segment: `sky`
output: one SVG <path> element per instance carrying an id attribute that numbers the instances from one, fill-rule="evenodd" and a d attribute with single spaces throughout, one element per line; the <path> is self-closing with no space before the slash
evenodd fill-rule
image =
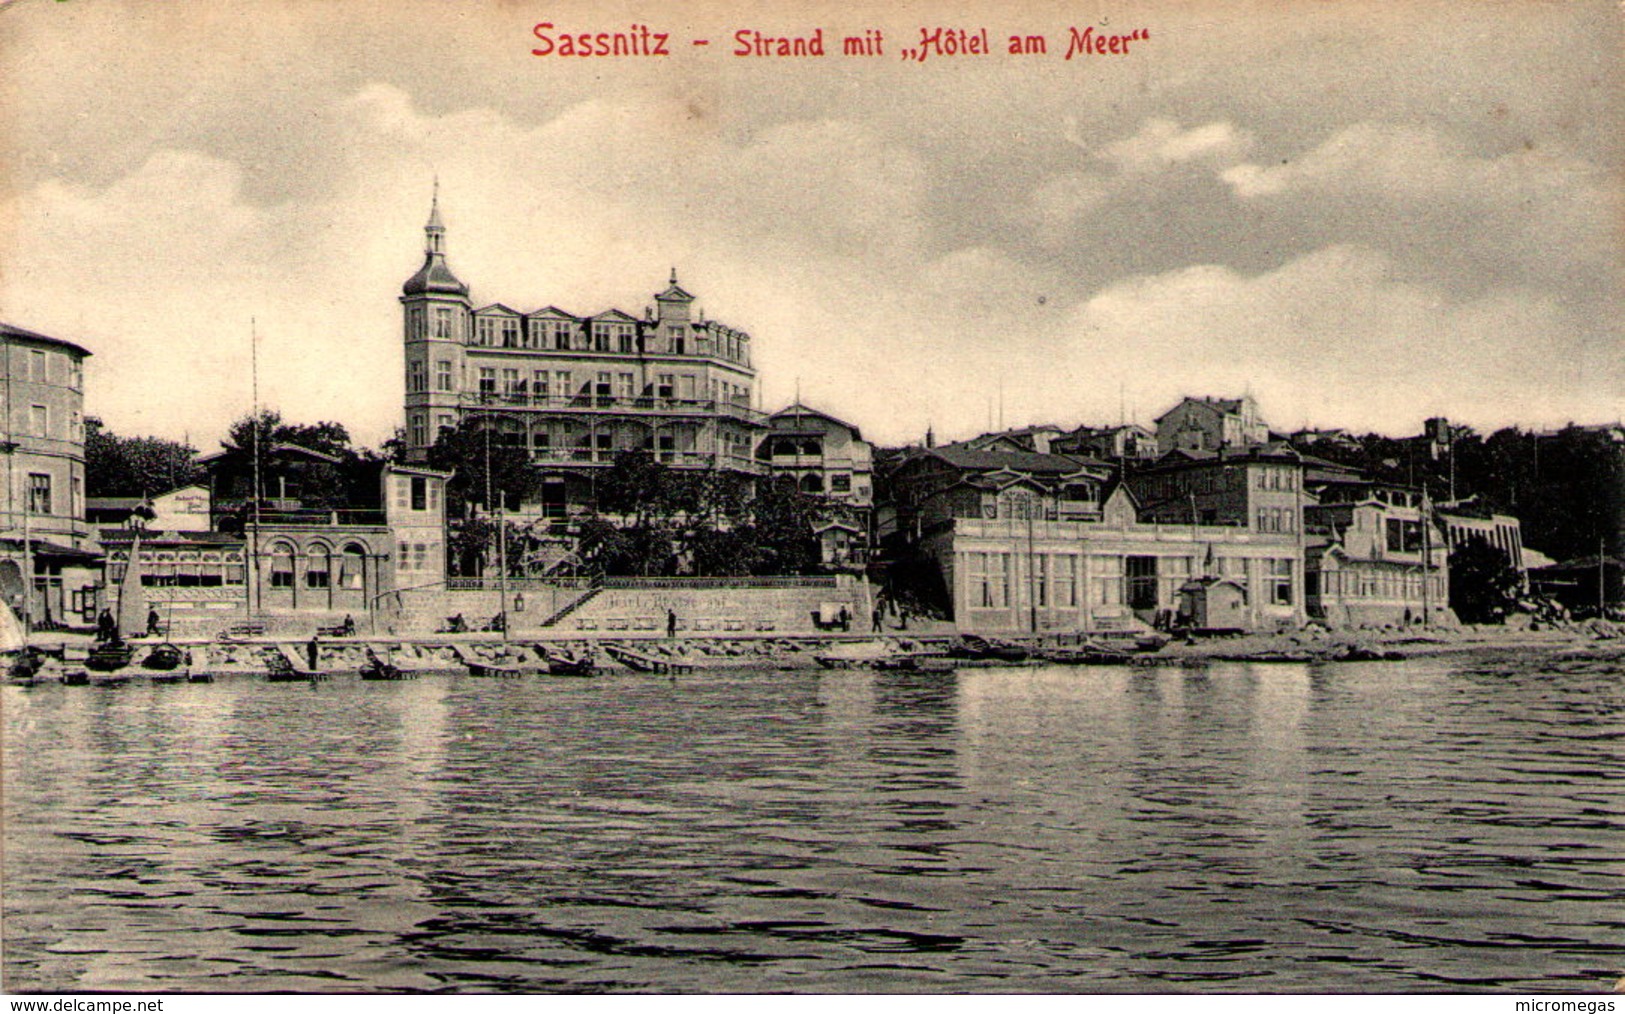
<path id="1" fill-rule="evenodd" d="M 118 433 L 184 438 L 208 450 L 253 403 L 249 350 L 257 334 L 260 401 L 296 421 L 337 420 L 373 445 L 403 423 L 400 285 L 422 262 L 423 227 L 436 177 L 450 263 L 480 305 L 642 313 L 674 267 L 706 315 L 751 333 L 764 408 L 801 399 L 856 424 L 877 443 L 964 438 L 1000 425 L 1150 422 L 1184 395 L 1253 395 L 1278 431 L 1309 425 L 1406 435 L 1437 414 L 1486 430 L 1618 420 L 1625 412 L 1620 11 L 1611 2 L 1089 2 L 1065 4 L 654 4 L 326 0 L 0 0 L 0 320 L 89 346 L 87 409 Z M 537 57 L 536 24 L 550 36 L 645 26 L 669 36 L 669 57 Z M 735 57 L 734 32 L 807 36 L 822 28 L 825 57 Z M 994 53 L 904 60 L 900 54 L 936 26 L 986 32 Z M 1065 56 L 1070 28 L 1099 35 L 1146 33 L 1122 54 Z M 882 57 L 841 56 L 840 38 L 880 29 Z M 1045 55 L 1008 55 L 1011 34 L 1045 36 Z"/>

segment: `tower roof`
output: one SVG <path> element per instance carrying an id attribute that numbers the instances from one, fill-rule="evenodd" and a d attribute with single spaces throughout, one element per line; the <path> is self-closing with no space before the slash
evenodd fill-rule
<path id="1" fill-rule="evenodd" d="M 466 298 L 469 294 L 468 286 L 456 278 L 446 262 L 444 248 L 444 227 L 438 208 L 438 180 L 436 178 L 429 217 L 425 227 L 425 261 L 421 268 L 403 285 L 402 292 L 408 296 L 434 293 L 459 296 Z"/>
<path id="2" fill-rule="evenodd" d="M 676 269 L 673 267 L 668 288 L 656 296 L 657 301 L 670 301 L 691 302 L 696 298 L 678 285 Z"/>

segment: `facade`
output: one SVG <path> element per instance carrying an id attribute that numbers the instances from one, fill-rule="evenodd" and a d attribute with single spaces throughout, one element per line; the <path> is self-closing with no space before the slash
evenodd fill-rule
<path id="1" fill-rule="evenodd" d="M 797 403 L 767 417 L 767 431 L 756 451 L 757 458 L 764 463 L 772 476 L 792 478 L 802 492 L 818 495 L 866 511 L 873 505 L 873 468 L 872 449 L 857 427 L 827 414 Z"/>
<path id="2" fill-rule="evenodd" d="M 663 463 L 676 468 L 717 468 L 761 476 L 767 469 L 753 454 L 766 420 L 754 407 L 755 381 L 749 334 L 693 314 L 694 297 L 679 285 L 674 271 L 668 286 L 639 317 L 614 309 L 584 317 L 551 306 L 525 313 L 498 302 L 477 307 L 446 262 L 444 229 L 436 202 L 426 227 L 425 259 L 421 269 L 403 285 L 407 444 L 409 458 L 421 461 L 440 433 L 471 421 L 491 428 L 497 442 L 525 450 L 543 473 L 542 513 L 558 516 L 591 501 L 592 471 L 609 466 L 620 451 L 647 450 Z"/>
<path id="3" fill-rule="evenodd" d="M 1225 623 L 1252 630 L 1296 623 L 1302 612 L 1299 549 L 1295 540 L 1285 535 L 1256 533 L 1237 526 L 1169 525 L 1139 522 L 1129 491 L 1120 486 L 1108 495 L 1097 516 L 1072 520 L 981 519 L 954 518 L 924 533 L 920 548 L 938 564 L 951 599 L 953 620 L 962 632 L 997 633 L 1101 632 L 1196 621 L 1190 614 L 1192 581 L 1208 577 L 1224 580 L 1233 601 Z"/>
<path id="4" fill-rule="evenodd" d="M 1005 520 L 1014 517 L 1048 520 L 1098 519 L 1112 471 L 1107 465 L 1087 459 L 1024 451 L 976 449 L 967 443 L 918 450 L 893 469 L 888 479 L 891 504 L 897 515 L 897 527 L 921 530 L 951 519 Z"/>
<path id="5" fill-rule="evenodd" d="M 83 362 L 91 353 L 78 344 L 0 323 L 0 415 L 5 429 L 0 439 L 5 474 L 0 477 L 0 511 L 4 532 L 0 537 L 0 596 L 32 627 L 94 619 L 102 566 L 85 517 L 84 399 Z"/>
<path id="6" fill-rule="evenodd" d="M 1402 626 L 1414 623 L 1430 624 L 1451 618 L 1449 606 L 1448 563 L 1449 548 L 1428 504 L 1374 496 L 1361 500 L 1319 504 L 1306 508 L 1306 520 L 1312 533 L 1305 551 L 1307 608 L 1309 616 L 1335 627 Z"/>
<path id="7" fill-rule="evenodd" d="M 157 611 L 167 624 L 186 626 L 193 621 L 215 626 L 248 618 L 311 615 L 334 621 L 347 614 L 358 620 L 394 608 L 396 591 L 445 584 L 445 473 L 392 465 L 383 468 L 380 479 L 382 509 L 333 511 L 297 509 L 284 499 L 282 509 L 261 511 L 259 523 L 227 523 L 226 530 L 164 529 L 140 517 L 136 525 L 103 530 L 111 585 L 118 586 L 135 551 L 146 608 Z M 239 515 L 216 515 L 231 520 Z"/>
<path id="8" fill-rule="evenodd" d="M 1439 506 L 1437 513 L 1439 521 L 1443 527 L 1448 550 L 1453 550 L 1474 537 L 1480 537 L 1504 553 L 1510 565 L 1516 569 L 1524 587 L 1528 588 L 1528 573 L 1525 559 L 1526 551 L 1521 539 L 1521 524 L 1518 518 L 1481 509 L 1467 503 L 1453 503 Z"/>
<path id="9" fill-rule="evenodd" d="M 87 499 L 86 520 L 94 531 L 129 527 L 133 517 L 141 516 L 149 529 L 170 532 L 196 532 L 209 531 L 211 527 L 211 500 L 209 488 L 199 485 L 189 485 L 150 497 L 93 497 Z"/>
<path id="10" fill-rule="evenodd" d="M 1305 504 L 1305 458 L 1289 446 L 1278 443 L 1235 452 L 1174 451 L 1160 459 L 1156 465 L 1127 476 L 1144 520 L 1167 524 L 1192 524 L 1237 526 L 1261 533 L 1293 534 L 1302 532 L 1302 510 Z"/>
<path id="11" fill-rule="evenodd" d="M 1235 399 L 1203 398 L 1187 397 L 1155 421 L 1158 450 L 1163 454 L 1178 450 L 1201 452 L 1216 452 L 1222 449 L 1244 448 L 1267 443 L 1270 439 L 1269 427 L 1260 417 L 1257 405 L 1251 394 Z"/>

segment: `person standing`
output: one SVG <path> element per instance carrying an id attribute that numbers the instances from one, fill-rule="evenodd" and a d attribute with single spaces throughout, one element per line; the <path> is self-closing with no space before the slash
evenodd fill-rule
<path id="1" fill-rule="evenodd" d="M 882 620 L 883 616 L 881 607 L 877 604 L 872 611 L 872 628 L 873 632 L 878 633 L 882 632 L 883 628 Z"/>
<path id="2" fill-rule="evenodd" d="M 307 648 L 310 671 L 314 672 L 319 670 L 319 640 L 318 636 L 314 636 L 310 639 Z"/>
<path id="3" fill-rule="evenodd" d="M 667 614 L 667 637 L 670 638 L 674 637 L 677 629 L 677 617 L 673 609 L 668 609 Z"/>

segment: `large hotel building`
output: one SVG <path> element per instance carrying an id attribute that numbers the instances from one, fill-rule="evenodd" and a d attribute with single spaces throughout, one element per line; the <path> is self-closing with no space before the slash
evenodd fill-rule
<path id="1" fill-rule="evenodd" d="M 498 302 L 475 308 L 468 286 L 455 276 L 446 262 L 445 233 L 436 202 L 427 221 L 424 264 L 403 286 L 407 441 L 410 457 L 420 461 L 440 433 L 472 418 L 487 424 L 500 443 L 525 449 L 544 471 L 543 513 L 560 515 L 571 505 L 591 501 L 591 472 L 609 465 L 621 450 L 647 450 L 668 466 L 764 474 L 768 466 L 753 455 L 767 424 L 764 414 L 753 408 L 755 381 L 749 334 L 693 315 L 694 297 L 679 285 L 675 276 L 640 318 L 613 308 L 591 316 L 577 316 L 552 305 L 524 313 Z"/>

